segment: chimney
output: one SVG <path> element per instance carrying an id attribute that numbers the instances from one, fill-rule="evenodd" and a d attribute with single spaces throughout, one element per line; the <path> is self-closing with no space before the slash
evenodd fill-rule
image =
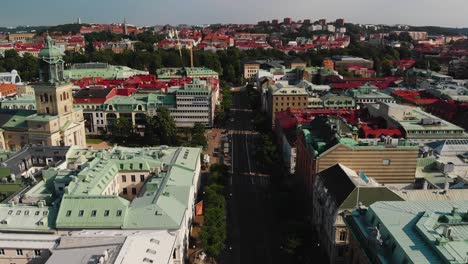
<path id="1" fill-rule="evenodd" d="M 450 187 L 450 184 L 447 180 L 444 185 L 444 190 L 447 192 L 448 191 Z"/>
<path id="2" fill-rule="evenodd" d="M 452 229 L 452 228 L 448 226 L 450 225 L 445 225 L 443 231 L 443 235 L 445 238 L 449 238 L 451 237 Z"/>
<path id="3" fill-rule="evenodd" d="M 428 188 L 428 182 L 425 180 L 424 179 L 423 186 L 423 190 L 427 190 Z"/>
<path id="4" fill-rule="evenodd" d="M 455 215 L 458 211 L 458 206 L 453 206 L 451 213 L 452 216 L 456 216 Z"/>

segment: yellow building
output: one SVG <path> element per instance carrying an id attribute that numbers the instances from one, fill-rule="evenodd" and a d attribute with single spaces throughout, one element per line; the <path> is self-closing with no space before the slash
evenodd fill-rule
<path id="1" fill-rule="evenodd" d="M 8 40 L 11 42 L 22 41 L 32 39 L 35 37 L 36 33 L 12 33 L 8 35 Z"/>
<path id="2" fill-rule="evenodd" d="M 77 145 L 82 147 L 86 147 L 83 111 L 73 106 L 72 85 L 64 80 L 63 73 L 64 64 L 61 52 L 56 47 L 52 45 L 52 38 L 46 37 L 46 47 L 39 53 L 40 63 L 40 82 L 33 86 L 35 97 L 37 111 L 21 109 L 2 109 L 0 112 L 0 127 L 3 131 L 0 137 L 0 149 L 18 150 L 27 144 L 33 144 L 49 146 L 66 146 Z"/>
<path id="3" fill-rule="evenodd" d="M 267 92 L 267 104 L 266 108 L 270 118 L 272 125 L 274 125 L 276 112 L 283 111 L 288 109 L 306 109 L 308 105 L 308 94 L 305 88 L 293 86 L 288 85 L 283 82 L 279 82 L 274 85 L 270 87 Z"/>
<path id="4" fill-rule="evenodd" d="M 244 70 L 243 74 L 244 80 L 248 80 L 254 76 L 259 72 L 260 68 L 260 63 L 256 62 L 247 62 L 245 63 L 244 64 Z"/>

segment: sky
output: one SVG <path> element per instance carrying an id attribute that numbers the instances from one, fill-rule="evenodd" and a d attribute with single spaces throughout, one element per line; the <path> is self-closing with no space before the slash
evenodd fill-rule
<path id="1" fill-rule="evenodd" d="M 316 20 L 323 18 L 330 20 L 341 18 L 353 23 L 374 24 L 405 24 L 421 26 L 426 25 L 456 27 L 468 27 L 468 0 L 330 0 L 202 0 L 14 0 L 4 0 L 1 5 L 0 16 L 0 26 L 35 25 L 54 25 L 75 22 L 80 16 L 83 23 L 114 23 L 122 22 L 125 16 L 128 23 L 142 26 L 146 25 L 171 24 L 202 24 L 225 23 L 255 23 L 262 20 L 281 19 L 285 17 L 290 17 L 294 20 L 307 19 Z"/>

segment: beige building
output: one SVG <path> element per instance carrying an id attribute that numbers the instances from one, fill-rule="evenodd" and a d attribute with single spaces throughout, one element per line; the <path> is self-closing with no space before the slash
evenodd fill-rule
<path id="1" fill-rule="evenodd" d="M 251 78 L 257 74 L 259 72 L 260 68 L 260 63 L 256 62 L 248 62 L 244 63 L 244 73 L 243 71 L 244 80 L 247 80 Z"/>
<path id="2" fill-rule="evenodd" d="M 8 40 L 11 42 L 22 41 L 32 39 L 35 37 L 36 33 L 12 33 L 8 35 Z"/>
<path id="3" fill-rule="evenodd" d="M 278 82 L 273 86 L 269 87 L 266 95 L 267 103 L 266 108 L 268 112 L 271 122 L 274 126 L 276 112 L 283 111 L 288 109 L 306 109 L 308 106 L 308 95 L 307 91 L 303 88 L 295 86 L 290 86 L 283 82 Z"/>
<path id="4" fill-rule="evenodd" d="M 11 109 L 2 109 L 0 113 L 0 125 L 2 129 L 0 139 L 0 149 L 18 150 L 27 144 L 34 144 L 52 146 L 66 146 L 77 145 L 82 147 L 86 146 L 83 114 L 82 110 L 74 107 L 72 93 L 72 84 L 64 81 L 63 74 L 63 65 L 62 54 L 57 48 L 52 45 L 52 40 L 49 36 L 46 40 L 46 48 L 42 50 L 39 55 L 40 59 L 40 82 L 33 86 L 37 110 Z"/>

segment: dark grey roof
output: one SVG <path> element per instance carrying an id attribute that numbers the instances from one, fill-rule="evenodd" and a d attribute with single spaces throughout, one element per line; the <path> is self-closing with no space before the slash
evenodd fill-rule
<path id="1" fill-rule="evenodd" d="M 334 199 L 335 203 L 338 207 L 344 202 L 349 195 L 356 187 L 345 171 L 342 168 L 339 164 L 335 164 L 319 173 L 319 176 L 327 190 L 329 195 Z"/>
<path id="2" fill-rule="evenodd" d="M 33 165 L 39 165 L 46 166 L 46 158 L 53 158 L 52 162 L 64 161 L 67 153 L 71 146 L 26 146 L 21 150 L 13 155 L 8 159 L 2 162 L 2 167 L 10 168 L 13 174 L 17 175 L 25 171 L 20 169 L 22 163 L 26 167 L 24 168 L 29 168 Z M 42 163 L 37 160 L 38 158 L 42 158 Z"/>
<path id="3" fill-rule="evenodd" d="M 74 98 L 104 98 L 114 89 L 112 88 L 82 88 L 84 89 L 80 89 L 75 95 L 74 93 Z"/>

